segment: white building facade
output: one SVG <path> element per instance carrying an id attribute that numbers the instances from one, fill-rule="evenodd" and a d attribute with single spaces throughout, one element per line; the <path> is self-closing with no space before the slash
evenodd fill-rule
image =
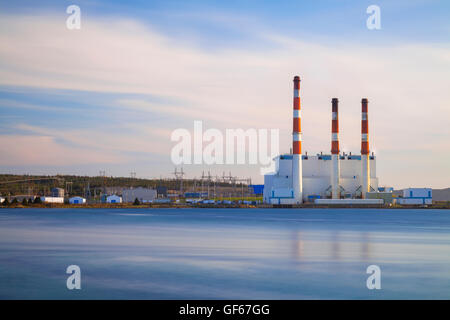
<path id="1" fill-rule="evenodd" d="M 64 197 L 55 197 L 43 196 L 39 198 L 41 199 L 41 201 L 45 203 L 64 203 Z"/>
<path id="2" fill-rule="evenodd" d="M 302 163 L 303 171 L 302 175 L 303 185 L 303 202 L 312 202 L 318 198 L 327 198 L 331 197 L 331 185 L 332 159 L 331 155 L 318 155 L 312 156 L 306 155 L 302 155 Z M 285 154 L 275 158 L 276 169 L 274 173 L 269 173 L 264 176 L 264 187 L 263 202 L 273 204 L 286 204 L 291 203 L 293 193 L 292 168 L 292 154 Z M 342 198 L 353 198 L 361 196 L 362 170 L 361 155 L 349 155 L 339 155 L 340 174 L 339 181 L 340 194 Z M 378 190 L 378 179 L 376 176 L 376 159 L 374 155 L 369 156 L 370 166 L 370 189 L 374 191 Z"/>

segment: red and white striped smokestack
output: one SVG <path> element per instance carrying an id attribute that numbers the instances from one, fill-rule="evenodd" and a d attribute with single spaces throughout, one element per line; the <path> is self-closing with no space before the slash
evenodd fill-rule
<path id="1" fill-rule="evenodd" d="M 340 170 L 339 151 L 340 153 L 339 146 L 339 129 L 338 106 L 338 99 L 333 97 L 332 102 L 332 124 L 331 147 L 332 161 L 331 176 L 332 198 L 335 199 L 340 199 L 340 191 L 339 187 L 340 183 Z"/>
<path id="2" fill-rule="evenodd" d="M 301 147 L 302 143 L 301 124 L 301 113 L 300 90 L 300 77 L 295 75 L 293 82 L 294 82 L 293 103 L 293 148 L 292 171 L 292 180 L 294 203 L 302 203 L 302 164 Z"/>
<path id="3" fill-rule="evenodd" d="M 362 120 L 361 125 L 362 123 L 361 130 L 361 150 L 362 172 L 362 177 L 361 181 L 362 191 L 362 198 L 366 198 L 366 193 L 370 191 L 370 175 L 369 150 L 369 146 L 368 111 L 368 100 L 364 97 L 361 102 L 362 104 Z"/>

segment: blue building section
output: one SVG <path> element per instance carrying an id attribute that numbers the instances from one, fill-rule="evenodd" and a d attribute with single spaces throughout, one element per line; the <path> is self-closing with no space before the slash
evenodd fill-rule
<path id="1" fill-rule="evenodd" d="M 260 185 L 251 185 L 249 186 L 253 188 L 253 193 L 256 195 L 261 195 L 263 194 L 264 186 L 263 184 Z"/>
<path id="2" fill-rule="evenodd" d="M 185 195 L 186 198 L 200 198 L 200 193 L 190 192 L 186 192 Z"/>
<path id="3" fill-rule="evenodd" d="M 186 192 L 185 195 L 186 198 L 201 198 L 208 197 L 208 193 L 206 192 L 201 193 L 197 192 Z"/>
<path id="4" fill-rule="evenodd" d="M 321 195 L 308 195 L 308 202 L 314 202 L 316 198 L 317 199 L 320 199 L 321 197 Z"/>
<path id="5" fill-rule="evenodd" d="M 430 190 L 426 190 L 424 191 L 428 194 L 425 196 L 415 196 L 415 194 L 413 190 L 409 190 L 409 197 L 407 198 L 416 198 L 423 199 L 432 198 L 432 191 Z"/>
<path id="6" fill-rule="evenodd" d="M 361 160 L 361 155 L 340 155 L 340 160 L 346 160 L 344 159 L 351 160 Z M 319 160 L 332 160 L 332 155 L 328 154 L 318 154 L 314 156 L 317 156 Z M 286 154 L 284 155 L 280 155 L 280 160 L 292 160 L 292 158 L 293 158 L 291 154 Z M 304 160 L 308 160 L 309 155 L 302 155 L 302 159 Z M 373 160 L 375 158 L 372 156 L 369 158 Z"/>
<path id="7" fill-rule="evenodd" d="M 290 196 L 280 196 L 276 197 L 275 194 L 275 190 L 272 190 L 272 196 L 270 197 L 271 201 L 272 199 L 276 199 L 278 200 L 278 204 L 281 204 L 281 199 L 293 199 L 294 197 L 294 193 L 292 189 L 291 192 Z"/>

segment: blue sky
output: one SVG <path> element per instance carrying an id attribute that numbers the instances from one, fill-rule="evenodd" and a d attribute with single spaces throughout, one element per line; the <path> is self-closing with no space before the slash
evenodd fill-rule
<path id="1" fill-rule="evenodd" d="M 63 15 L 66 7 L 72 4 L 77 4 L 82 8 L 86 19 L 94 19 L 98 17 L 128 17 L 138 20 L 155 28 L 159 31 L 171 35 L 182 34 L 203 40 L 211 46 L 227 43 L 238 43 L 243 40 L 256 40 L 248 34 L 248 30 L 261 29 L 293 36 L 308 37 L 340 43 L 369 40 L 367 43 L 391 43 L 396 41 L 409 42 L 447 43 L 450 30 L 448 20 L 450 13 L 450 3 L 446 1 L 427 0 L 347 1 L 330 0 L 324 1 L 251 1 L 247 0 L 225 1 L 122 1 L 118 0 L 102 1 L 40 1 L 38 6 L 34 0 L 9 2 L 2 0 L 2 11 L 9 13 L 21 13 L 38 14 L 44 12 L 52 12 Z M 367 16 L 364 10 L 372 4 L 378 5 L 382 10 L 382 32 L 372 33 L 364 27 Z"/>
<path id="2" fill-rule="evenodd" d="M 132 170 L 142 177 L 169 176 L 174 169 L 170 159 L 170 133 L 178 127 L 192 129 L 194 120 L 204 120 L 205 126 L 222 130 L 229 128 L 279 128 L 281 151 L 288 152 L 290 143 L 291 83 L 293 75 L 301 74 L 304 103 L 304 146 L 310 153 L 329 152 L 329 101 L 336 96 L 341 100 L 341 142 L 345 150 L 359 153 L 359 102 L 362 95 L 370 99 L 371 143 L 378 156 L 377 169 L 381 184 L 405 187 L 418 185 L 447 188 L 450 183 L 449 138 L 450 5 L 448 1 L 409 1 L 38 1 L 0 1 L 0 80 L 0 141 L 7 149 L 0 157 L 0 171 L 6 173 L 69 173 L 94 175 L 105 169 L 109 175 L 128 175 Z M 261 182 L 258 166 L 197 166 L 184 167 L 190 177 L 200 175 L 203 169 L 221 175 L 223 171 L 252 176 L 254 181 Z M 65 29 L 66 6 L 77 3 L 81 9 L 81 31 Z M 368 30 L 366 8 L 373 3 L 381 8 L 381 30 Z"/>

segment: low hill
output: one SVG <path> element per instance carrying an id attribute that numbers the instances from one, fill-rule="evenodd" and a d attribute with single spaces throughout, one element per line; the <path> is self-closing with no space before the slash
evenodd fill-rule
<path id="1" fill-rule="evenodd" d="M 54 176 L 36 175 L 22 175 L 0 174 L 0 195 L 49 195 L 51 189 L 57 187 L 65 189 L 69 195 L 85 195 L 88 189 L 91 195 L 99 194 L 106 189 L 110 189 L 114 187 L 133 188 L 139 187 L 154 188 L 158 186 L 167 187 L 166 189 L 179 190 L 181 182 L 174 179 L 145 179 L 126 177 L 81 176 L 69 175 L 58 175 Z M 183 191 L 189 191 L 197 186 L 197 190 L 201 184 L 199 180 L 183 179 Z M 216 186 L 229 187 L 232 185 L 226 182 L 216 183 Z"/>
<path id="2" fill-rule="evenodd" d="M 444 189 L 434 189 L 432 190 L 433 200 L 436 201 L 450 201 L 450 188 L 446 188 Z"/>

